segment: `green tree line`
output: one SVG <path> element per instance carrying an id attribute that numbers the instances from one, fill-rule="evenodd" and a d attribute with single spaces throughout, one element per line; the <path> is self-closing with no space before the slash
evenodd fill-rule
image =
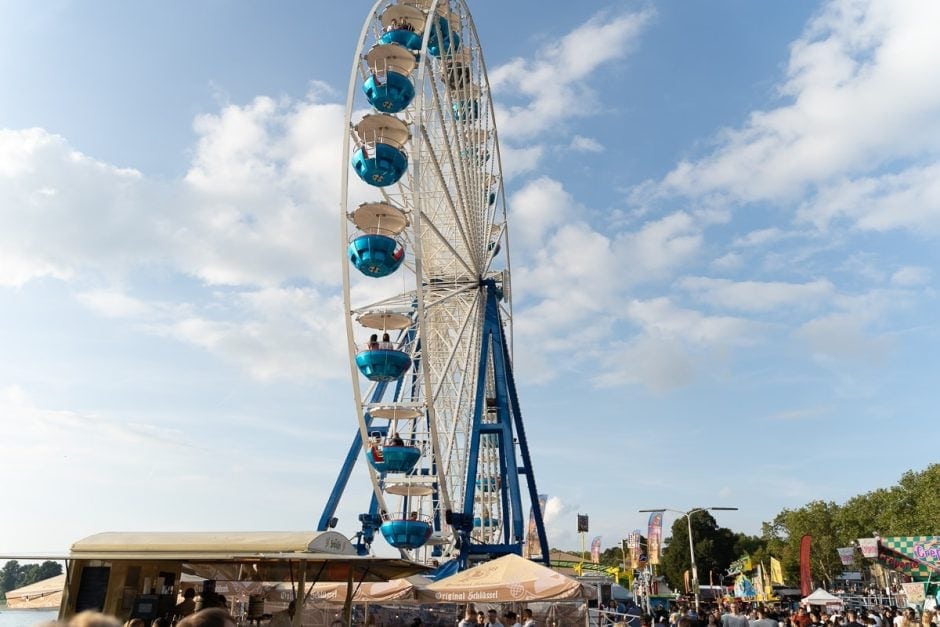
<path id="1" fill-rule="evenodd" d="M 0 571 L 0 599 L 5 599 L 6 592 L 21 587 L 58 575 L 62 574 L 62 567 L 60 563 L 46 560 L 40 564 L 21 564 L 16 560 L 9 560 Z"/>
<path id="2" fill-rule="evenodd" d="M 871 537 L 876 533 L 883 536 L 933 535 L 940 531 L 940 462 L 919 472 L 907 471 L 894 486 L 879 489 L 856 496 L 841 505 L 831 501 L 812 501 L 796 509 L 784 509 L 770 522 L 764 522 L 760 536 L 751 536 L 721 527 L 709 512 L 703 511 L 690 515 L 700 585 L 721 583 L 732 562 L 747 554 L 755 566 L 760 563 L 769 568 L 769 557 L 781 560 L 786 584 L 796 586 L 799 582 L 799 557 L 800 541 L 804 534 L 812 535 L 811 568 L 814 581 L 829 586 L 844 569 L 835 548 L 850 546 L 859 538 Z M 681 516 L 672 525 L 658 568 L 673 589 L 684 591 L 684 572 L 691 569 L 687 520 Z M 622 547 L 615 546 L 601 553 L 601 563 L 610 566 L 623 562 Z"/>

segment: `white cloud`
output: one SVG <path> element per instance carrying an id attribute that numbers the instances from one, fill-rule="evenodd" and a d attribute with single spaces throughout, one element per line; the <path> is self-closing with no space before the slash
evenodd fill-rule
<path id="1" fill-rule="evenodd" d="M 776 227 L 770 227 L 768 228 L 752 231 L 734 241 L 734 246 L 741 247 L 755 247 L 760 246 L 780 240 L 784 236 L 784 232 L 780 229 Z"/>
<path id="2" fill-rule="evenodd" d="M 588 152 L 597 153 L 604 152 L 605 149 L 603 145 L 595 139 L 579 135 L 575 135 L 572 140 L 569 146 L 570 149 L 577 152 Z"/>
<path id="3" fill-rule="evenodd" d="M 106 317 L 119 318 L 140 317 L 150 311 L 150 305 L 144 301 L 131 297 L 126 294 L 112 290 L 98 289 L 77 294 L 77 299 L 88 308 Z"/>
<path id="4" fill-rule="evenodd" d="M 603 65 L 626 56 L 653 15 L 650 10 L 612 16 L 602 13 L 595 16 L 574 30 L 537 51 L 534 60 L 516 58 L 489 72 L 490 83 L 497 97 L 524 97 L 528 102 L 520 105 L 501 106 L 497 111 L 501 136 L 509 138 L 531 138 L 573 116 L 588 114 L 596 108 L 595 99 L 588 85 L 589 76 Z"/>
<path id="5" fill-rule="evenodd" d="M 739 253 L 730 252 L 710 262 L 711 267 L 719 271 L 731 271 L 739 268 L 744 263 L 744 259 Z"/>
<path id="6" fill-rule="evenodd" d="M 686 277 L 679 281 L 679 286 L 690 292 L 701 301 L 714 306 L 750 312 L 771 311 L 785 307 L 816 308 L 831 300 L 835 293 L 835 287 L 830 281 L 823 279 L 801 284 L 779 282 L 735 281 L 703 277 Z"/>
<path id="7" fill-rule="evenodd" d="M 940 38 L 936 37 L 934 25 L 940 21 L 940 4 L 875 0 L 868 2 L 831 2 L 811 21 L 801 38 L 792 44 L 787 76 L 779 91 L 789 102 L 774 109 L 753 112 L 744 127 L 727 130 L 718 137 L 715 150 L 700 160 L 683 161 L 656 187 L 654 193 L 704 196 L 715 193 L 742 201 L 791 201 L 814 189 L 821 189 L 818 198 L 803 205 L 801 218 L 823 226 L 836 215 L 844 215 L 864 229 L 915 228 L 937 232 L 940 197 L 937 184 L 937 136 L 940 131 L 940 84 L 933 79 L 940 56 Z M 872 175 L 879 168 L 893 170 Z"/>
<path id="8" fill-rule="evenodd" d="M 761 325 L 744 319 L 726 316 L 707 316 L 697 311 L 678 307 L 665 297 L 659 297 L 647 301 L 635 300 L 628 305 L 628 314 L 631 320 L 640 325 L 645 333 L 650 336 L 705 346 L 742 346 L 752 344 L 762 331 Z"/>
<path id="9" fill-rule="evenodd" d="M 807 322 L 795 331 L 795 336 L 805 342 L 813 353 L 814 358 L 824 363 L 841 362 L 852 362 L 872 364 L 884 360 L 893 344 L 888 336 L 877 336 L 867 330 L 871 314 L 834 313 Z"/>
<path id="10" fill-rule="evenodd" d="M 596 380 L 602 386 L 617 386 L 629 384 L 643 385 L 656 392 L 664 392 L 687 385 L 701 372 L 707 371 L 713 374 L 718 364 L 727 360 L 731 349 L 749 346 L 755 343 L 765 331 L 762 325 L 744 319 L 724 316 L 706 316 L 700 312 L 679 307 L 663 296 L 646 301 L 634 300 L 626 307 L 628 319 L 640 327 L 640 332 L 630 340 L 614 346 L 602 356 L 605 367 Z"/>
<path id="11" fill-rule="evenodd" d="M 910 287 L 922 285 L 929 283 L 932 277 L 932 273 L 928 268 L 920 266 L 906 266 L 899 269 L 892 274 L 891 279 L 892 284 L 903 287 Z"/>
<path id="12" fill-rule="evenodd" d="M 509 199 L 511 234 L 514 255 L 523 251 L 531 251 L 535 246 L 544 244 L 546 234 L 554 230 L 563 223 L 576 221 L 580 218 L 578 209 L 569 193 L 565 191 L 561 183 L 547 176 L 543 176 L 529 181 Z"/>
<path id="13" fill-rule="evenodd" d="M 535 145 L 522 148 L 514 148 L 507 144 L 501 144 L 500 149 L 501 165 L 504 178 L 508 181 L 518 176 L 535 170 L 545 151 L 544 145 Z"/>
<path id="14" fill-rule="evenodd" d="M 902 228 L 932 235 L 940 234 L 940 162 L 924 167 L 913 167 L 899 173 L 834 182 L 826 186 L 812 198 L 802 204 L 797 215 L 799 219 L 812 223 L 820 228 L 825 228 L 834 220 L 840 218 L 848 219 L 859 229 L 871 231 L 885 231 Z"/>
<path id="15" fill-rule="evenodd" d="M 205 348 L 241 365 L 256 377 L 335 375 L 337 359 L 346 360 L 340 309 L 336 294 L 342 253 L 337 243 L 339 182 L 343 114 L 340 106 L 309 101 L 296 103 L 260 97 L 244 106 L 228 105 L 217 114 L 199 115 L 194 126 L 200 136 L 190 169 L 181 181 L 153 182 L 139 172 L 102 163 L 72 148 L 63 138 L 40 129 L 0 130 L 0 265 L 0 285 L 17 286 L 47 275 L 77 285 L 77 300 L 100 315 L 124 319 L 150 332 L 164 333 Z M 121 288 L 136 271 L 156 269 L 183 280 L 198 278 L 199 298 L 211 301 L 212 311 L 189 302 L 164 302 Z M 288 288 L 284 285 L 312 282 L 323 287 Z M 224 283 L 229 289 L 211 294 L 210 287 Z"/>

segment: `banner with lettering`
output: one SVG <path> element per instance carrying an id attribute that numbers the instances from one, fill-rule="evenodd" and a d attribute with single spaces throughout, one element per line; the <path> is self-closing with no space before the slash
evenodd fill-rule
<path id="1" fill-rule="evenodd" d="M 901 584 L 905 594 L 906 598 L 908 604 L 915 604 L 919 605 L 924 603 L 926 599 L 925 588 L 925 584 L 922 582 L 908 582 Z"/>
<path id="2" fill-rule="evenodd" d="M 843 548 L 838 548 L 836 549 L 839 555 L 842 565 L 846 566 L 850 566 L 854 564 L 854 547 L 845 547 Z"/>
<path id="3" fill-rule="evenodd" d="M 628 537 L 628 541 L 629 557 L 630 561 L 629 568 L 634 569 L 638 569 L 642 567 L 645 560 L 641 560 L 641 529 L 635 529 Z"/>
<path id="4" fill-rule="evenodd" d="M 893 551 L 927 566 L 934 566 L 936 572 L 940 572 L 940 536 L 909 536 L 905 537 L 887 537 L 881 538 L 881 546 Z"/>
<path id="5" fill-rule="evenodd" d="M 648 533 L 647 537 L 648 547 L 648 563 L 652 565 L 659 564 L 660 553 L 662 537 L 662 523 L 664 510 L 651 512 L 648 523 Z"/>
<path id="6" fill-rule="evenodd" d="M 878 549 L 879 543 L 878 538 L 859 538 L 858 543 L 863 557 L 870 559 L 877 559 L 878 555 Z"/>

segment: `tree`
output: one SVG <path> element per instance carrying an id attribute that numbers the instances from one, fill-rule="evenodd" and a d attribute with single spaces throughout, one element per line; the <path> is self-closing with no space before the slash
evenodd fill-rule
<path id="1" fill-rule="evenodd" d="M 791 581 L 799 581 L 800 542 L 804 534 L 812 536 L 810 560 L 812 577 L 816 581 L 824 581 L 831 585 L 837 575 L 843 571 L 836 548 L 842 545 L 838 537 L 836 521 L 840 507 L 833 502 L 813 501 L 798 509 L 782 511 L 774 520 L 773 529 L 775 536 L 784 546 L 781 562 L 787 579 Z"/>
<path id="2" fill-rule="evenodd" d="M 0 572 L 0 594 L 4 598 L 7 591 L 31 584 L 62 573 L 62 566 L 57 562 L 48 560 L 38 564 L 27 564 L 21 565 L 17 560 L 9 560 Z"/>
<path id="3" fill-rule="evenodd" d="M 723 574 L 735 557 L 735 544 L 737 537 L 730 529 L 719 527 L 714 517 L 707 511 L 700 511 L 693 514 L 688 522 L 684 516 L 677 518 L 672 525 L 668 546 L 664 549 L 661 560 L 661 569 L 671 586 L 678 591 L 684 589 L 684 572 L 691 569 L 688 527 L 691 523 L 694 544 L 697 570 L 700 584 L 707 584 L 712 573 L 716 582 L 720 580 Z"/>

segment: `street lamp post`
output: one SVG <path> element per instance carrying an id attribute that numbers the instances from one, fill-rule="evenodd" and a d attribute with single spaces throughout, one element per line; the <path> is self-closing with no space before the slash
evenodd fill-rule
<path id="1" fill-rule="evenodd" d="M 642 509 L 638 512 L 654 512 L 667 511 L 679 514 L 687 518 L 691 564 L 692 578 L 692 583 L 694 595 L 695 609 L 697 615 L 699 614 L 700 604 L 699 586 L 692 534 L 691 523 L 691 515 L 698 512 L 705 511 L 737 511 L 738 507 L 721 507 L 716 506 L 712 507 L 697 508 L 687 511 L 667 508 L 649 509 Z"/>

